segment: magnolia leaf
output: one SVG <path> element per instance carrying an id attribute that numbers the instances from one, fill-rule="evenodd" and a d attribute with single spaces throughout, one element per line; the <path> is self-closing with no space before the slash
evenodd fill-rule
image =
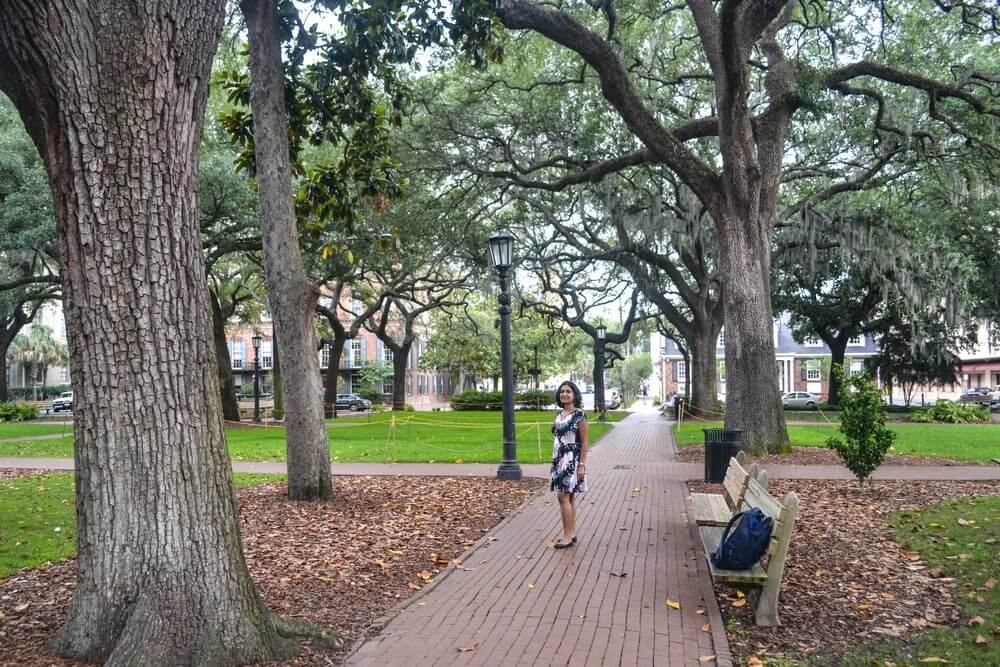
<path id="1" fill-rule="evenodd" d="M 668 598 L 665 603 L 667 606 L 677 610 L 681 609 L 681 605 L 679 602 L 672 600 Z"/>
<path id="2" fill-rule="evenodd" d="M 699 656 L 699 662 L 702 663 L 714 662 L 716 659 L 716 655 L 707 655 L 703 656 Z"/>
<path id="3" fill-rule="evenodd" d="M 478 643 L 467 646 L 457 648 L 458 652 L 470 652 L 475 651 L 478 647 Z"/>
<path id="4" fill-rule="evenodd" d="M 734 607 L 741 607 L 747 604 L 747 600 L 745 598 L 741 598 L 731 602 L 731 606 Z"/>

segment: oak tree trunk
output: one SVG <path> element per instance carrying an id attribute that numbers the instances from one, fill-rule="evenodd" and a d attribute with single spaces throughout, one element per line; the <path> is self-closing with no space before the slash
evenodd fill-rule
<path id="1" fill-rule="evenodd" d="M 849 336 L 845 335 L 840 335 L 827 342 L 831 352 L 831 363 L 828 384 L 828 394 L 827 403 L 832 406 L 839 405 L 839 396 L 841 389 L 841 384 L 840 379 L 833 371 L 834 367 L 839 366 L 843 367 L 844 361 L 846 354 L 846 347 Z"/>
<path id="2" fill-rule="evenodd" d="M 697 417 L 708 419 L 717 419 L 719 410 L 717 395 L 717 361 L 716 344 L 718 337 L 718 331 L 699 331 L 692 327 L 692 338 L 688 343 L 690 359 L 689 373 L 690 399 L 683 409 Z"/>
<path id="3" fill-rule="evenodd" d="M 725 427 L 743 429 L 744 446 L 751 452 L 779 452 L 788 448 L 788 439 L 783 410 L 777 386 L 769 284 L 770 235 L 757 216 L 730 212 L 717 224 L 725 230 L 718 234 L 725 306 L 725 353 L 727 385 Z M 741 208 L 745 211 L 756 210 L 756 206 Z"/>
<path id="4" fill-rule="evenodd" d="M 0 403 L 9 401 L 9 392 L 7 378 L 7 373 L 8 367 L 6 359 L 9 344 L 7 345 L 0 345 Z"/>
<path id="5" fill-rule="evenodd" d="M 324 403 L 333 419 L 337 417 L 336 397 L 337 397 L 339 381 L 339 367 L 346 341 L 345 337 L 335 335 L 332 340 L 328 366 L 326 376 L 326 384 L 324 396 Z"/>
<path id="6" fill-rule="evenodd" d="M 412 342 L 401 344 L 398 350 L 394 350 L 393 359 L 393 383 L 392 406 L 393 411 L 401 411 L 405 410 L 405 403 L 406 395 L 405 388 L 406 368 L 412 346 Z"/>
<path id="7" fill-rule="evenodd" d="M 163 0 L 148 2 L 8 0 L 0 8 L 0 86 L 14 101 L 46 165 L 56 210 L 74 394 L 77 545 L 77 585 L 66 621 L 49 643 L 61 657 L 119 665 L 241 664 L 287 657 L 291 646 L 277 634 L 277 620 L 263 605 L 244 563 L 232 478 L 221 416 L 215 354 L 210 341 L 209 310 L 198 222 L 196 160 L 213 54 L 222 25 L 224 0 Z"/>
<path id="8" fill-rule="evenodd" d="M 253 118 L 257 180 L 260 198 L 265 279 L 276 336 L 282 344 L 282 376 L 289 498 L 304 500 L 332 497 L 329 447 L 325 424 L 314 320 L 320 289 L 305 275 L 300 252 L 291 183 L 292 178 L 288 139 L 288 118 L 285 103 L 277 4 L 272 0 L 242 0 L 241 5 L 249 32 L 251 78 L 250 99 Z"/>
<path id="9" fill-rule="evenodd" d="M 224 420 L 237 422 L 241 420 L 232 371 L 232 363 L 228 348 L 225 327 L 225 320 L 220 303 L 216 295 L 209 290 L 212 315 L 212 331 L 214 344 L 222 410 Z"/>

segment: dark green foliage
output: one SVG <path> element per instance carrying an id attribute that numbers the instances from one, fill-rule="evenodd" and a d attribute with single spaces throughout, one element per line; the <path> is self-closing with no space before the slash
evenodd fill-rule
<path id="1" fill-rule="evenodd" d="M 72 390 L 72 386 L 68 384 L 61 384 L 57 385 L 46 385 L 36 388 L 30 387 L 20 387 L 7 389 L 11 400 L 47 400 L 55 397 L 64 392 Z"/>
<path id="2" fill-rule="evenodd" d="M 31 404 L 7 402 L 5 403 L 0 403 L 0 423 L 32 420 L 38 418 L 38 406 Z"/>
<path id="3" fill-rule="evenodd" d="M 515 399 L 517 404 L 535 410 L 544 410 L 554 404 L 553 397 L 553 392 L 545 390 L 529 390 L 517 394 Z"/>
<path id="4" fill-rule="evenodd" d="M 371 387 L 361 389 L 356 392 L 359 397 L 369 400 L 374 405 L 379 405 L 383 403 L 384 399 L 384 395 L 379 391 Z"/>
<path id="5" fill-rule="evenodd" d="M 938 400 L 934 405 L 924 409 L 913 411 L 908 418 L 912 421 L 926 423 L 936 422 L 957 424 L 972 423 L 990 423 L 991 419 L 987 409 L 978 405 L 957 403 L 946 400 Z"/>
<path id="6" fill-rule="evenodd" d="M 450 401 L 452 409 L 459 411 L 472 411 L 483 410 L 492 411 L 503 410 L 503 394 L 499 391 L 491 392 L 465 391 L 453 395 Z M 553 393 L 545 390 L 529 390 L 515 394 L 515 407 L 536 410 L 544 410 L 553 405 Z"/>
<path id="7" fill-rule="evenodd" d="M 842 367 L 838 365 L 833 370 L 846 390 L 841 398 L 841 419 L 840 430 L 846 439 L 830 438 L 826 441 L 827 447 L 835 450 L 845 465 L 857 478 L 861 485 L 881 465 L 896 437 L 895 433 L 885 427 L 886 417 L 882 407 L 882 399 L 878 388 L 867 374 L 858 374 L 848 378 L 844 376 Z"/>

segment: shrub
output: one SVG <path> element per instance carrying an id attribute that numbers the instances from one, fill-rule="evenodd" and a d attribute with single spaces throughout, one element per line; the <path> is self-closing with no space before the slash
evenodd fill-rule
<path id="1" fill-rule="evenodd" d="M 847 378 L 839 364 L 833 368 L 833 373 L 837 375 L 846 391 L 841 394 L 841 421 L 839 429 L 846 439 L 830 438 L 826 441 L 827 447 L 835 450 L 845 465 L 856 477 L 861 485 L 882 463 L 897 434 L 885 428 L 886 416 L 882 408 L 882 399 L 877 387 L 867 374 L 860 374 Z"/>
<path id="2" fill-rule="evenodd" d="M 382 404 L 386 397 L 380 392 L 370 388 L 368 389 L 362 389 L 355 392 L 360 397 L 370 401 L 373 406 Z"/>
<path id="3" fill-rule="evenodd" d="M 452 409 L 458 411 L 481 410 L 502 410 L 502 404 L 503 400 L 501 392 L 480 392 L 475 390 L 461 392 L 456 394 L 451 397 L 450 402 Z"/>
<path id="4" fill-rule="evenodd" d="M 37 391 L 32 387 L 24 387 L 8 388 L 8 395 L 11 400 L 47 400 L 55 397 L 64 392 L 72 390 L 72 386 L 68 384 L 60 384 L 58 385 L 44 385 L 37 388 Z"/>
<path id="5" fill-rule="evenodd" d="M 909 416 L 910 421 L 925 423 L 932 423 L 936 422 L 957 424 L 972 423 L 987 423 L 991 421 L 988 411 L 983 407 L 978 405 L 957 403 L 949 400 L 939 400 L 933 405 L 927 408 L 913 411 Z"/>
<path id="6" fill-rule="evenodd" d="M 527 390 L 516 395 L 515 400 L 516 404 L 526 409 L 541 410 L 554 406 L 554 392 L 542 390 Z"/>
<path id="7" fill-rule="evenodd" d="M 22 403 L 6 402 L 0 404 L 0 423 L 22 421 L 37 419 L 39 413 L 37 405 Z"/>

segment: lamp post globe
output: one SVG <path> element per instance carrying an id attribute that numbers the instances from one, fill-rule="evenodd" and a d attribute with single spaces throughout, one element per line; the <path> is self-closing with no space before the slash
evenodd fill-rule
<path id="1" fill-rule="evenodd" d="M 260 395 L 259 370 L 260 349 L 262 338 L 259 332 L 255 332 L 251 340 L 254 351 L 253 381 L 254 399 L 254 422 L 261 422 L 259 401 Z"/>
<path id="2" fill-rule="evenodd" d="M 488 247 L 490 263 L 497 271 L 500 285 L 499 306 L 501 337 L 501 360 L 503 384 L 503 459 L 498 469 L 497 475 L 500 480 L 521 480 L 523 471 L 517 462 L 514 414 L 514 384 L 510 324 L 511 309 L 509 290 L 509 273 L 513 258 L 514 236 L 506 231 L 499 231 L 488 238 Z"/>

